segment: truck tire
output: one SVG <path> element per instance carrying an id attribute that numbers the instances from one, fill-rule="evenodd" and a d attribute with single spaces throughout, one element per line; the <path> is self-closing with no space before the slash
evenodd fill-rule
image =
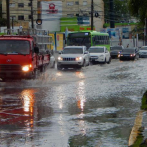
<path id="1" fill-rule="evenodd" d="M 42 65 L 40 68 L 40 72 L 45 72 L 45 65 Z"/>

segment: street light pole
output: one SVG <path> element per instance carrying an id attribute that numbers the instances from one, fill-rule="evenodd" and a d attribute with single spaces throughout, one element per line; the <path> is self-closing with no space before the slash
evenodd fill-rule
<path id="1" fill-rule="evenodd" d="M 91 0 L 91 30 L 93 30 L 93 0 Z"/>
<path id="2" fill-rule="evenodd" d="M 114 19 L 114 13 L 113 4 L 113 0 L 108 1 L 110 2 L 110 28 L 115 28 Z"/>
<path id="3" fill-rule="evenodd" d="M 34 28 L 34 24 L 33 11 L 33 0 L 30 0 L 31 8 L 31 20 L 32 30 Z"/>
<path id="4" fill-rule="evenodd" d="M 9 4 L 9 0 L 6 0 L 6 5 L 7 17 L 7 29 L 10 29 L 10 13 Z"/>

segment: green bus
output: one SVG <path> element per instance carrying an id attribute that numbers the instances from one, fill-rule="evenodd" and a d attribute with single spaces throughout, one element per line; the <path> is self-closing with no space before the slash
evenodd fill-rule
<path id="1" fill-rule="evenodd" d="M 109 34 L 107 33 L 101 33 L 96 31 L 92 31 L 90 30 L 88 31 L 84 31 L 72 32 L 68 33 L 67 40 L 67 44 L 68 46 L 72 45 L 76 45 L 79 46 L 83 45 L 87 47 L 88 50 L 90 46 L 103 46 L 107 47 L 107 48 L 110 52 L 110 43 Z"/>

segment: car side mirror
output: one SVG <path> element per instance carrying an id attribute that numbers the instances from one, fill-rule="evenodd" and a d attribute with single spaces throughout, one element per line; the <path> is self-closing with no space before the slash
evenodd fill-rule
<path id="1" fill-rule="evenodd" d="M 85 51 L 84 54 L 88 54 L 88 51 Z"/>
<path id="2" fill-rule="evenodd" d="M 39 52 L 39 48 L 38 47 L 34 47 L 34 51 L 37 55 Z"/>

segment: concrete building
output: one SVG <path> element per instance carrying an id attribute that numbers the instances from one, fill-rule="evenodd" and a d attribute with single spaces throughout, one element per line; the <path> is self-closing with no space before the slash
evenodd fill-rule
<path id="1" fill-rule="evenodd" d="M 78 25 L 85 26 L 91 25 L 91 0 L 33 0 L 33 9 L 34 27 L 45 29 L 53 31 L 60 31 L 61 22 L 60 18 L 66 17 L 69 18 L 74 17 L 78 17 L 79 21 Z M 23 28 L 31 27 L 31 9 L 30 0 L 9 0 L 10 4 L 10 19 L 12 24 L 12 17 L 15 22 L 15 24 L 19 26 L 23 26 Z M 94 4 L 93 22 L 95 29 L 95 30 L 100 31 L 100 30 L 103 26 L 104 22 L 104 5 L 103 0 L 93 0 Z M 2 8 L 3 18 L 6 18 L 6 0 L 2 0 Z M 36 21 L 38 18 L 42 19 L 42 25 L 38 25 L 37 26 Z"/>
<path id="2" fill-rule="evenodd" d="M 30 0 L 9 0 L 10 6 L 10 17 L 11 27 L 12 25 L 12 19 L 13 17 L 14 25 L 23 26 L 23 28 L 27 28 L 31 26 L 30 21 L 31 23 L 31 9 Z M 2 0 L 2 10 L 3 18 L 4 18 L 8 17 L 6 15 L 6 0 Z M 34 20 L 38 19 L 37 18 L 37 0 L 33 0 L 34 17 Z"/>
<path id="3" fill-rule="evenodd" d="M 78 17 L 80 18 L 82 22 L 80 25 L 86 26 L 87 25 L 91 25 L 91 0 L 59 0 L 61 1 L 55 0 L 38 0 L 39 5 L 40 9 L 39 14 L 40 15 L 39 17 L 43 20 L 42 27 L 44 29 L 46 28 L 53 31 L 60 31 L 60 24 L 61 26 L 60 18 L 67 17 L 71 18 L 74 17 Z M 103 0 L 93 0 L 94 2 L 94 13 L 93 21 L 95 29 L 98 31 L 103 27 L 104 21 L 104 4 Z M 72 22 L 71 23 L 72 25 Z"/>

